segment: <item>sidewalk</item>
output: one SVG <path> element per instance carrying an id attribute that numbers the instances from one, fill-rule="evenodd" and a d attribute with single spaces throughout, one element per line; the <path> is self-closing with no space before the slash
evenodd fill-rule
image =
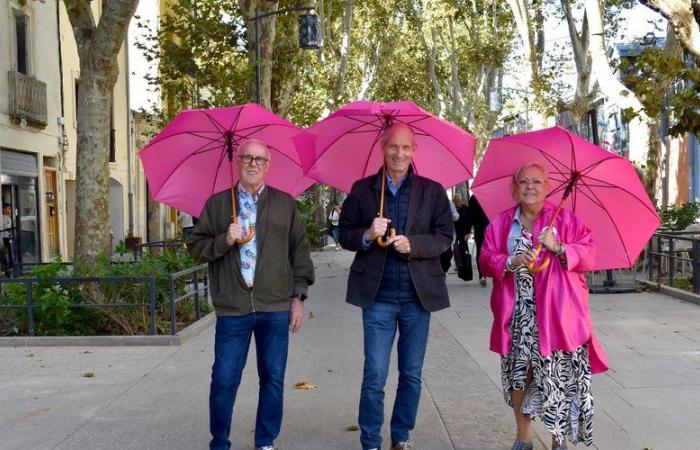
<path id="1" fill-rule="evenodd" d="M 208 441 L 208 388 L 213 349 L 213 327 L 179 347 L 68 347 L 0 348 L 0 449 L 204 449 Z M 592 296 L 591 305 L 598 336 L 607 350 L 613 371 L 592 378 L 595 398 L 595 440 L 598 449 L 642 449 L 665 450 L 698 448 L 694 435 L 700 418 L 700 306 L 653 293 Z M 362 368 L 362 331 L 360 310 L 344 303 L 346 277 L 352 253 L 332 251 L 314 254 L 318 279 L 307 305 L 305 327 L 291 340 L 283 430 L 277 444 L 284 450 L 359 449 L 359 432 L 345 430 L 356 423 Z M 420 450 L 479 449 L 509 449 L 513 439 L 513 413 L 502 400 L 498 356 L 487 351 L 490 322 L 488 299 L 490 288 L 460 281 L 451 272 L 448 281 L 453 307 L 433 315 L 429 347 L 424 370 L 424 387 L 414 441 Z M 237 449 L 251 450 L 257 390 L 253 347 L 235 407 L 232 437 Z M 393 403 L 396 381 L 395 360 L 387 389 L 387 418 Z M 298 380 L 318 385 L 316 390 L 300 391 L 291 389 Z M 548 442 L 547 434 L 538 426 L 538 437 Z M 89 370 L 95 377 L 83 377 Z"/>

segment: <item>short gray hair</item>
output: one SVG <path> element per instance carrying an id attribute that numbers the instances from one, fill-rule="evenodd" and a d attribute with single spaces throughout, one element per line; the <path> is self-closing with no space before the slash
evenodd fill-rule
<path id="1" fill-rule="evenodd" d="M 241 154 L 246 147 L 250 145 L 259 145 L 266 149 L 267 156 L 268 160 L 271 160 L 271 154 L 269 146 L 264 142 L 258 139 L 250 138 L 251 139 L 246 139 L 239 145 L 238 149 L 238 153 Z"/>

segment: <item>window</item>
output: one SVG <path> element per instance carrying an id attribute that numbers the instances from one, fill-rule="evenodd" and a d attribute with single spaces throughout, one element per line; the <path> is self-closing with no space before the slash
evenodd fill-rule
<path id="1" fill-rule="evenodd" d="M 29 56 L 28 52 L 29 46 L 29 32 L 28 17 L 20 11 L 15 11 L 14 17 L 15 21 L 16 45 L 16 71 L 25 74 L 29 74 Z"/>

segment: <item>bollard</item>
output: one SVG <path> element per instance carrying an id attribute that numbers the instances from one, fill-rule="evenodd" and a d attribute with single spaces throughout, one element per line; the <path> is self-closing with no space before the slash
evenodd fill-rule
<path id="1" fill-rule="evenodd" d="M 696 294 L 700 293 L 700 237 L 694 237 L 692 245 L 692 256 L 693 278 L 693 292 Z"/>

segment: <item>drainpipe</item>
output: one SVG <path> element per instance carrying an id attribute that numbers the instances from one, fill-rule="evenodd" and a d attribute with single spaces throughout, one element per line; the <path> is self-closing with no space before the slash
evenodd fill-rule
<path id="1" fill-rule="evenodd" d="M 130 106 L 130 93 L 129 80 L 130 76 L 129 63 L 129 46 L 128 31 L 125 40 L 126 64 L 125 71 L 126 75 L 127 109 L 127 164 L 128 176 L 127 180 L 128 188 L 128 237 L 133 237 L 134 225 L 133 196 L 132 177 L 132 135 L 133 131 L 132 122 L 132 118 Z"/>

